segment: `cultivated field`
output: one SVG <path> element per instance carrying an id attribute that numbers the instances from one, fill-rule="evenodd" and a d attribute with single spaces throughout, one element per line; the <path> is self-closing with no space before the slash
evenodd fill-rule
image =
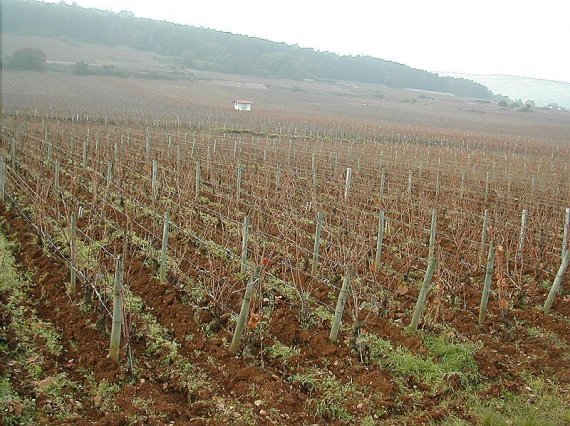
<path id="1" fill-rule="evenodd" d="M 3 330 L 1 335 L 2 415 L 6 424 L 81 424 L 95 421 L 108 424 L 539 424 L 570 424 L 570 319 L 567 264 L 570 226 L 570 114 L 552 111 L 518 112 L 450 96 L 335 82 L 268 81 L 201 72 L 188 81 L 160 81 L 4 71 L 2 83 L 3 121 L 0 148 L 1 294 Z M 233 98 L 252 99 L 255 111 L 246 113 L 230 110 Z"/>

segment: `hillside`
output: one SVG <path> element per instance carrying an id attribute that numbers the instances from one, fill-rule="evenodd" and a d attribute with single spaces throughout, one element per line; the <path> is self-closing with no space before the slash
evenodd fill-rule
<path id="1" fill-rule="evenodd" d="M 4 0 L 2 4 L 2 34 L 16 34 L 32 36 L 46 36 L 99 45 L 131 48 L 137 50 L 152 52 L 173 58 L 180 67 L 190 67 L 195 69 L 274 78 L 307 79 L 335 79 L 380 84 L 397 88 L 408 88 L 451 93 L 460 96 L 480 98 L 490 98 L 491 92 L 483 85 L 463 79 L 444 77 L 393 62 L 366 56 L 339 56 L 332 53 L 278 43 L 256 38 L 154 20 L 137 18 L 126 12 L 118 14 L 99 10 L 82 8 L 76 5 L 52 4 L 20 0 Z"/>
<path id="2" fill-rule="evenodd" d="M 469 79 L 484 85 L 490 89 L 493 93 L 503 95 L 515 100 L 520 99 L 524 101 L 529 100 L 534 100 L 537 106 L 546 106 L 552 103 L 556 103 L 559 107 L 570 108 L 570 83 L 526 77 L 506 75 L 484 75 L 453 73 L 447 73 L 446 75 L 453 77 Z"/>

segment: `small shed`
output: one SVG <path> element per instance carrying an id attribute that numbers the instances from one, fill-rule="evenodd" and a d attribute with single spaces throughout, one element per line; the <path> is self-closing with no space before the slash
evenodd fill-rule
<path id="1" fill-rule="evenodd" d="M 243 100 L 234 100 L 234 109 L 240 111 L 251 111 L 252 109 L 252 103 L 251 101 Z"/>

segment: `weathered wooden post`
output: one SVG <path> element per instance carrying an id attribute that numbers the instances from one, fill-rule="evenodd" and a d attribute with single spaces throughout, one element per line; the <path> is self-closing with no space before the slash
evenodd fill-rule
<path id="1" fill-rule="evenodd" d="M 313 256 L 312 260 L 311 275 L 315 275 L 317 271 L 320 243 L 321 233 L 323 221 L 324 214 L 322 212 L 318 212 L 317 215 L 316 227 L 314 245 Z"/>
<path id="2" fill-rule="evenodd" d="M 170 217 L 169 212 L 165 212 L 164 214 L 163 235 L 161 252 L 160 271 L 160 279 L 162 283 L 166 282 L 167 268 L 168 245 Z"/>
<path id="3" fill-rule="evenodd" d="M 249 232 L 250 220 L 249 216 L 245 216 L 242 228 L 242 245 L 241 262 L 241 266 L 240 270 L 241 274 L 245 274 L 247 270 L 248 252 L 248 246 Z"/>
<path id="4" fill-rule="evenodd" d="M 352 180 L 352 167 L 351 169 L 350 167 L 346 169 L 345 189 L 344 194 L 344 199 L 347 200 L 350 191 Z"/>
<path id="5" fill-rule="evenodd" d="M 244 296 L 234 332 L 230 348 L 230 353 L 235 354 L 238 349 L 243 335 L 243 331 L 249 314 L 250 302 L 254 287 L 259 280 L 260 268 L 256 267 L 254 271 L 253 275 L 247 284 L 245 294 Z"/>
<path id="6" fill-rule="evenodd" d="M 461 173 L 460 196 L 461 200 L 462 199 L 464 198 L 465 180 L 465 173 L 463 170 Z"/>
<path id="7" fill-rule="evenodd" d="M 335 314 L 331 325 L 331 329 L 329 339 L 332 343 L 336 343 L 345 305 L 349 294 L 352 277 L 352 269 L 353 268 L 349 267 L 344 277 L 342 286 L 340 291 L 335 310 Z"/>
<path id="8" fill-rule="evenodd" d="M 4 202 L 5 201 L 6 181 L 6 167 L 5 160 L 3 156 L 0 156 L 0 202 Z"/>
<path id="9" fill-rule="evenodd" d="M 492 281 L 493 271 L 494 267 L 495 259 L 494 245 L 492 241 L 490 243 L 487 262 L 485 279 L 484 284 L 480 306 L 478 324 L 481 327 L 483 324 L 486 316 L 488 303 Z"/>
<path id="10" fill-rule="evenodd" d="M 527 226 L 528 218 L 528 211 L 527 209 L 523 209 L 521 217 L 521 223 L 520 234 L 517 253 L 517 257 L 522 261 L 523 252 Z"/>
<path id="11" fill-rule="evenodd" d="M 83 141 L 82 162 L 82 167 L 84 167 L 84 169 L 87 165 L 88 145 L 89 141 L 89 128 L 88 130 L 88 134 L 87 138 Z"/>
<path id="12" fill-rule="evenodd" d="M 566 208 L 565 211 L 565 217 L 563 233 L 562 245 L 561 252 L 561 258 L 564 259 L 565 253 L 569 250 L 568 245 L 569 236 L 570 232 L 570 208 Z"/>
<path id="13" fill-rule="evenodd" d="M 431 284 L 432 279 L 436 268 L 436 258 L 432 257 L 428 259 L 428 266 L 425 273 L 423 282 L 415 307 L 411 322 L 409 328 L 416 330 L 424 310 L 426 300 Z"/>
<path id="14" fill-rule="evenodd" d="M 379 213 L 379 217 L 377 233 L 376 251 L 374 265 L 374 271 L 378 273 L 381 261 L 382 246 L 384 234 L 385 224 L 385 213 L 383 209 Z"/>
<path id="15" fill-rule="evenodd" d="M 543 310 L 545 314 L 548 314 L 553 304 L 555 297 L 561 286 L 563 277 L 566 270 L 568 266 L 570 259 L 570 250 L 566 250 L 564 258 L 563 258 L 556 276 L 552 286 L 547 297 Z"/>
<path id="16" fill-rule="evenodd" d="M 481 234 L 480 249 L 478 259 L 478 265 L 482 264 L 481 263 L 484 250 L 484 246 L 486 242 L 488 230 L 488 209 L 484 209 L 483 221 L 483 225 Z"/>
<path id="17" fill-rule="evenodd" d="M 380 194 L 383 195 L 385 191 L 386 179 L 386 174 L 384 170 L 383 169 L 381 175 L 380 190 Z"/>
<path id="18" fill-rule="evenodd" d="M 119 362 L 119 354 L 122 323 L 122 306 L 123 302 L 122 297 L 123 275 L 123 259 L 122 255 L 117 256 L 116 264 L 115 279 L 113 293 L 113 312 L 109 356 L 114 362 Z"/>
<path id="19" fill-rule="evenodd" d="M 408 179 L 407 194 L 410 195 L 412 194 L 412 183 L 413 175 L 412 170 L 409 170 Z"/>
<path id="20" fill-rule="evenodd" d="M 70 283 L 70 287 L 69 289 L 70 295 L 74 295 L 76 291 L 77 269 L 77 212 L 78 211 L 74 210 L 71 215 L 71 221 L 70 244 L 70 260 L 71 264 Z"/>
<path id="21" fill-rule="evenodd" d="M 113 162 L 112 160 L 108 160 L 107 165 L 107 174 L 106 178 L 107 182 L 107 186 L 109 186 L 113 179 Z"/>
<path id="22" fill-rule="evenodd" d="M 153 160 L 152 163 L 152 194 L 154 198 L 156 198 L 158 194 L 158 164 L 157 160 Z"/>
<path id="23" fill-rule="evenodd" d="M 201 176 L 200 163 L 198 162 L 196 162 L 195 173 L 195 197 L 196 199 L 199 197 L 200 189 L 200 182 Z"/>
<path id="24" fill-rule="evenodd" d="M 430 233 L 429 251 L 428 258 L 428 265 L 425 273 L 423 282 L 418 297 L 410 324 L 411 329 L 417 329 L 418 325 L 423 313 L 428 292 L 431 286 L 432 279 L 435 272 L 436 266 L 435 245 L 437 221 L 437 210 L 432 208 L 432 215 Z"/>

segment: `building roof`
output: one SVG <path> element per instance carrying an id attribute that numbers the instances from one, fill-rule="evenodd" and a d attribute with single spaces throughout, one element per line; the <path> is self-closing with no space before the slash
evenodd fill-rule
<path id="1" fill-rule="evenodd" d="M 234 103 L 247 104 L 252 104 L 252 101 L 246 100 L 234 100 Z"/>

